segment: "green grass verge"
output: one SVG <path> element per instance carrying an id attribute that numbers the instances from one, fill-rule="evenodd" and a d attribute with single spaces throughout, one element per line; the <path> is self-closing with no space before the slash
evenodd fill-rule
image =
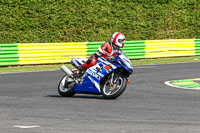
<path id="1" fill-rule="evenodd" d="M 132 62 L 134 66 L 141 65 L 159 64 L 173 63 L 188 62 L 199 62 L 200 60 L 200 56 L 193 56 L 191 57 L 182 57 L 170 58 L 166 58 L 150 59 L 144 59 L 136 60 L 132 60 Z M 26 66 L 14 66 L 4 67 L 0 67 L 0 73 L 4 73 L 19 72 L 36 71 L 40 71 L 55 70 L 59 70 L 61 65 L 63 64 L 57 64 L 55 65 L 42 65 Z M 73 66 L 69 64 L 64 64 L 67 65 L 71 70 L 73 67 Z"/>

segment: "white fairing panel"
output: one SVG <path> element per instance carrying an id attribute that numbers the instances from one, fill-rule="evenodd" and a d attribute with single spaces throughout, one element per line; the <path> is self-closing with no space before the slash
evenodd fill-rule
<path id="1" fill-rule="evenodd" d="M 88 60 L 84 58 L 72 58 L 72 62 L 77 66 L 75 67 L 78 67 L 83 64 Z"/>

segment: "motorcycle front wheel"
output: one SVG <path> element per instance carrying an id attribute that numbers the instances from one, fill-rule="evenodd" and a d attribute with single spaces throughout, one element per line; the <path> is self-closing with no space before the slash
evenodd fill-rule
<path id="1" fill-rule="evenodd" d="M 127 82 L 126 78 L 120 77 L 116 77 L 113 83 L 110 82 L 110 79 L 107 80 L 103 85 L 101 89 L 102 89 L 102 95 L 105 97 L 103 98 L 110 99 L 114 99 L 118 97 L 123 93 L 126 88 L 127 84 Z"/>
<path id="2" fill-rule="evenodd" d="M 69 78 L 67 75 L 63 77 L 59 83 L 58 88 L 58 92 L 61 96 L 66 97 L 71 97 L 75 95 L 74 87 L 75 83 L 73 80 L 74 79 Z"/>

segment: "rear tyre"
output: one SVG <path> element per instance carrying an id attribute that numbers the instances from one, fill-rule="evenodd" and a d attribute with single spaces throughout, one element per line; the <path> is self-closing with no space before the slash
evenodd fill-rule
<path id="1" fill-rule="evenodd" d="M 127 81 L 126 78 L 122 77 L 116 77 L 115 82 L 116 83 L 111 84 L 109 79 L 102 85 L 101 90 L 104 97 L 104 98 L 109 99 L 114 99 L 120 96 L 125 90 L 127 85 Z"/>
<path id="2" fill-rule="evenodd" d="M 59 83 L 58 88 L 58 92 L 61 96 L 66 97 L 70 97 L 74 96 L 76 92 L 74 91 L 74 87 L 75 83 L 73 79 L 69 78 L 67 75 L 63 77 Z"/>

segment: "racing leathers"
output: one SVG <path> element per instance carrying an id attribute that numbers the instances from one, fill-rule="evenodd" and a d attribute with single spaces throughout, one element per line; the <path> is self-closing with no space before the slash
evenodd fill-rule
<path id="1" fill-rule="evenodd" d="M 104 42 L 99 48 L 97 52 L 88 57 L 88 60 L 81 66 L 77 69 L 78 70 L 74 72 L 76 73 L 80 73 L 78 74 L 82 75 L 81 72 L 89 68 L 90 67 L 94 66 L 96 64 L 99 57 L 102 57 L 112 60 L 112 58 L 114 58 L 117 54 L 115 53 L 120 53 L 121 55 L 121 51 L 118 46 L 116 50 L 113 45 L 114 45 L 113 43 L 109 42 Z"/>

